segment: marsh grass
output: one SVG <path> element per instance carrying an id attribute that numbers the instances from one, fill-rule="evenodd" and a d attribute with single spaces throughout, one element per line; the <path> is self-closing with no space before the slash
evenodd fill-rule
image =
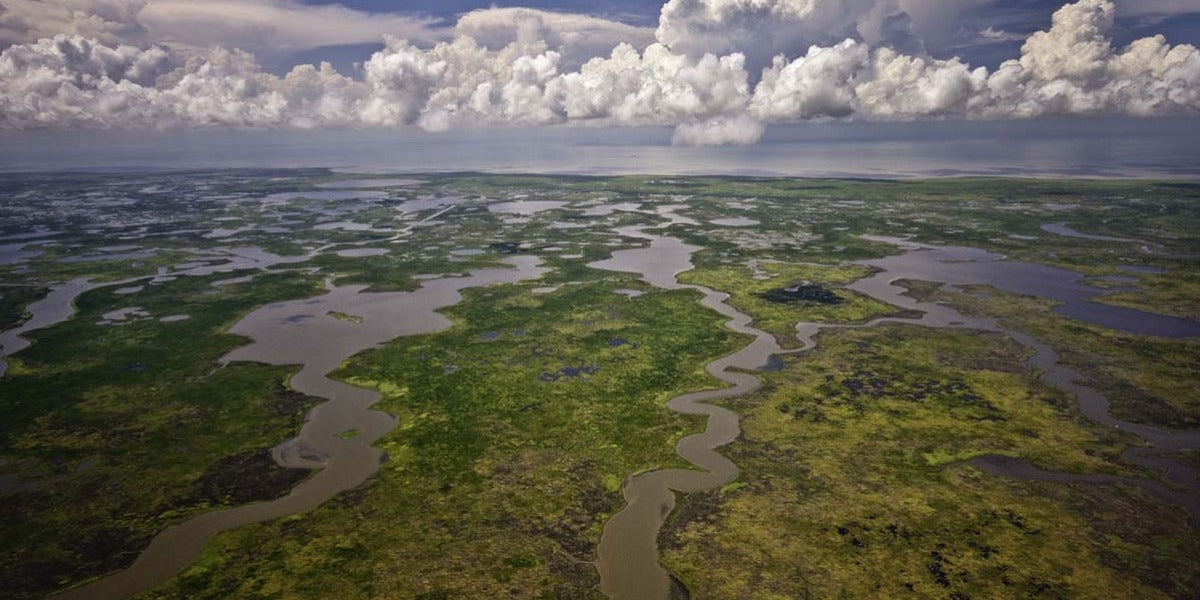
<path id="1" fill-rule="evenodd" d="M 714 598 L 939 597 L 943 598 L 1034 597 L 1188 597 L 1200 584 L 1191 565 L 1200 540 L 1181 508 L 1160 503 L 1139 490 L 1125 487 L 1026 483 L 984 475 L 961 461 L 982 454 L 1018 455 L 1046 468 L 1078 472 L 1127 472 L 1118 455 L 1127 440 L 1089 425 L 1058 392 L 1039 385 L 1023 364 L 1025 350 L 1003 336 L 934 331 L 907 325 L 822 334 L 820 348 L 768 377 L 763 393 L 731 403 L 744 417 L 744 436 L 728 450 L 744 473 L 738 484 L 708 495 L 686 496 L 662 538 L 665 564 L 691 588 Z"/>

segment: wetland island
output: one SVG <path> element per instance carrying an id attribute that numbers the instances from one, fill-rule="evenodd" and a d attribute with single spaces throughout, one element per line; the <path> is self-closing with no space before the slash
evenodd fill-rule
<path id="1" fill-rule="evenodd" d="M 1200 598 L 1200 184 L 1185 181 L 986 178 L 871 180 L 753 177 L 343 173 L 326 168 L 0 175 L 0 582 L 11 599 L 469 599 L 1174 598 Z"/>

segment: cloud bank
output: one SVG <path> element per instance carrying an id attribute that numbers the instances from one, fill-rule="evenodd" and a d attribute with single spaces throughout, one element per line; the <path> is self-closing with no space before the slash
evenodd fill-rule
<path id="1" fill-rule="evenodd" d="M 58 6 L 85 5 L 91 10 L 41 15 L 43 24 L 23 30 L 27 38 L 58 26 L 62 33 L 28 42 L 15 33 L 25 18 L 5 0 L 0 32 L 15 42 L 0 54 L 0 127 L 14 129 L 45 127 L 242 127 L 417 126 L 434 131 L 481 125 L 599 124 L 676 126 L 675 144 L 746 144 L 758 141 L 766 124 L 814 119 L 1026 118 L 1047 115 L 1125 114 L 1143 116 L 1200 113 L 1200 51 L 1189 45 L 1171 45 L 1159 35 L 1115 49 L 1110 38 L 1116 8 L 1110 0 L 1081 0 L 1058 9 L 1049 28 L 1029 36 L 1017 57 L 993 70 L 974 68 L 958 59 L 933 59 L 922 50 L 920 31 L 938 17 L 933 0 L 668 0 L 656 32 L 594 17 L 521 9 L 492 9 L 466 13 L 451 31 L 436 33 L 408 20 L 422 35 L 406 38 L 384 35 L 385 47 L 362 65 L 361 78 L 349 77 L 326 64 L 298 66 L 281 76 L 263 71 L 253 53 L 224 45 L 205 48 L 147 17 L 148 11 L 210 10 L 187 0 L 53 0 Z M 253 4 L 249 11 L 303 10 L 280 0 Z M 278 35 L 311 41 L 290 25 Z M 322 35 L 345 40 L 354 38 L 333 28 Z"/>

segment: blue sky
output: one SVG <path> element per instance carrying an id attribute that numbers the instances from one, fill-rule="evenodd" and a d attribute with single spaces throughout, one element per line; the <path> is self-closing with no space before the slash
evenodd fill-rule
<path id="1" fill-rule="evenodd" d="M 663 2 L 658 0 L 514 0 L 507 1 L 457 0 L 429 1 L 425 0 L 303 0 L 306 5 L 340 5 L 367 12 L 393 12 L 430 15 L 442 19 L 450 26 L 461 13 L 492 7 L 526 7 L 561 12 L 590 14 L 641 26 L 652 27 L 656 25 Z M 994 28 L 1017 34 L 1028 34 L 1045 27 L 1054 11 L 1063 5 L 1066 0 L 992 0 L 988 4 L 964 16 L 963 27 L 980 29 Z M 1156 34 L 1166 35 L 1172 42 L 1200 45 L 1200 0 L 1195 0 L 1195 12 L 1148 17 L 1143 15 L 1127 17 L 1119 15 L 1113 34 L 1114 42 L 1122 46 L 1135 39 Z M 930 54 L 942 58 L 958 56 L 973 65 L 994 68 L 1002 62 L 1018 54 L 1022 40 L 929 47 Z M 295 64 L 326 60 L 344 70 L 352 70 L 354 63 L 364 61 L 383 44 L 368 43 L 308 50 L 297 53 L 274 67 L 283 71 Z M 1124 4 L 1133 4 L 1140 0 L 1124 0 Z"/>
<path id="2" fill-rule="evenodd" d="M 447 25 L 452 25 L 458 15 L 474 10 L 494 7 L 524 7 L 561 12 L 591 14 L 641 26 L 653 27 L 657 21 L 663 1 L 651 0 L 536 0 L 487 2 L 478 0 L 349 0 L 341 2 L 332 0 L 303 0 L 306 5 L 341 5 L 360 10 L 372 12 L 395 12 L 430 15 L 444 20 Z M 295 65 L 324 60 L 330 62 L 341 71 L 352 72 L 354 63 L 364 62 L 374 52 L 382 48 L 382 43 L 367 43 L 314 49 L 296 53 L 273 67 L 281 72 Z"/>

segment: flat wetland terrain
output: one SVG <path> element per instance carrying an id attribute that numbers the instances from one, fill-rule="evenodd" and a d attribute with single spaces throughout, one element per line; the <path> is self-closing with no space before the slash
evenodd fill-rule
<path id="1" fill-rule="evenodd" d="M 757 599 L 830 598 L 1198 598 L 1200 590 L 1200 183 L 976 178 L 902 181 L 715 177 L 344 174 L 318 169 L 0 176 L 0 582 L 8 598 L 188 598 L 667 598 Z M 676 502 L 632 535 L 616 516 L 638 504 L 621 492 L 669 472 L 703 469 L 684 457 L 716 452 L 732 477 L 690 489 L 662 480 Z M 737 391 L 707 402 L 708 419 L 672 399 L 713 388 Z M 723 357 L 768 347 L 760 367 L 719 367 Z M 650 548 L 659 557 L 632 568 L 612 561 Z M 643 579 L 662 585 L 643 595 L 617 591 Z M 267 364 L 244 358 L 272 352 L 296 364 Z M 301 343 L 272 349 L 270 329 Z M 728 440 L 695 436 L 730 428 Z"/>

